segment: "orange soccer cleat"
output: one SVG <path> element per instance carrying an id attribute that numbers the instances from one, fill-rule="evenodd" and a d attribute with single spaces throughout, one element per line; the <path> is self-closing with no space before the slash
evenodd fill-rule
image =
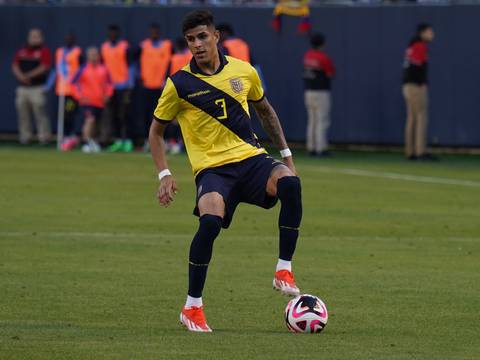
<path id="1" fill-rule="evenodd" d="M 184 307 L 181 312 L 180 317 L 180 321 L 189 331 L 198 332 L 212 332 L 211 328 L 207 325 L 206 320 L 203 309 L 204 309 L 203 304 L 201 307 L 197 307 L 193 306 L 188 308 Z"/>
<path id="2" fill-rule="evenodd" d="M 300 295 L 300 289 L 296 286 L 293 274 L 290 270 L 278 270 L 275 274 L 273 281 L 273 288 L 280 291 L 283 295 L 292 296 L 296 296 Z"/>

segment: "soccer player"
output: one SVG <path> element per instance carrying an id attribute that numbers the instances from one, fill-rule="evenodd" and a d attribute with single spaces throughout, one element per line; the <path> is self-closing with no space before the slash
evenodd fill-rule
<path id="1" fill-rule="evenodd" d="M 224 55 L 218 51 L 219 32 L 215 29 L 213 17 L 209 11 L 194 11 L 183 19 L 183 33 L 193 57 L 189 64 L 168 79 L 155 111 L 149 135 L 152 156 L 158 170 L 160 183 L 157 195 L 160 205 L 167 206 L 172 202 L 177 191 L 176 182 L 167 165 L 163 135 L 165 127 L 172 119 L 177 118 L 181 127 L 189 159 L 192 166 L 197 188 L 196 204 L 194 212 L 199 218 L 199 226 L 190 246 L 188 296 L 179 318 L 189 331 L 212 332 L 205 319 L 202 295 L 214 241 L 222 228 L 229 228 L 235 209 L 240 202 L 250 203 L 267 209 L 273 207 L 279 198 L 281 205 L 279 220 L 279 257 L 273 281 L 274 288 L 287 295 L 296 295 L 300 293 L 293 276 L 291 262 L 295 250 L 302 214 L 301 185 L 296 173 L 291 152 L 288 148 L 278 117 L 266 98 L 257 73 L 253 67 L 246 62 Z M 253 105 L 265 130 L 282 155 L 283 162 L 277 161 L 261 146 L 252 130 L 249 112 L 249 102 Z"/>

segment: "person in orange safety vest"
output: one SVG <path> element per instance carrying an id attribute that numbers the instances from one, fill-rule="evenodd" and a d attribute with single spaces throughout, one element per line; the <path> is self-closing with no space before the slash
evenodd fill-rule
<path id="1" fill-rule="evenodd" d="M 65 41 L 64 45 L 56 49 L 55 56 L 55 67 L 51 72 L 46 85 L 46 90 L 49 90 L 55 82 L 55 92 L 58 97 L 65 96 L 64 115 L 64 133 L 67 136 L 63 139 L 62 146 L 62 150 L 75 134 L 75 119 L 78 108 L 78 103 L 72 88 L 72 79 L 77 72 L 84 61 L 82 50 L 76 43 L 76 39 L 74 33 L 68 33 L 65 37 Z"/>
<path id="2" fill-rule="evenodd" d="M 267 91 L 267 86 L 260 64 L 256 63 L 251 53 L 249 46 L 246 41 L 236 36 L 235 36 L 233 27 L 227 23 L 222 23 L 215 27 L 220 33 L 219 47 L 223 54 L 234 57 L 241 60 L 248 62 L 256 69 L 259 76 L 261 80 L 264 90 Z"/>
<path id="3" fill-rule="evenodd" d="M 172 57 L 170 67 L 170 76 L 174 74 L 188 64 L 192 58 L 192 54 L 188 48 L 186 40 L 182 37 L 178 37 L 175 42 L 175 51 Z"/>
<path id="4" fill-rule="evenodd" d="M 250 51 L 249 45 L 245 41 L 240 38 L 235 36 L 234 31 L 231 25 L 226 23 L 222 23 L 217 26 L 217 29 L 220 33 L 220 43 L 223 53 L 225 54 L 250 63 L 251 62 Z"/>
<path id="5" fill-rule="evenodd" d="M 168 73 L 168 71 L 172 56 L 172 43 L 170 40 L 161 38 L 159 25 L 153 22 L 149 27 L 148 32 L 149 36 L 140 43 L 140 52 L 139 56 L 140 72 L 140 76 L 143 89 L 144 126 L 144 138 L 148 140 L 148 132 L 152 118 L 151 116 L 161 95 Z M 145 145 L 149 142 L 145 140 Z"/>
<path id="6" fill-rule="evenodd" d="M 241 60 L 248 62 L 256 69 L 259 76 L 261 80 L 264 90 L 267 91 L 267 86 L 260 64 L 257 64 L 251 53 L 249 46 L 246 41 L 236 36 L 235 35 L 233 27 L 227 23 L 222 23 L 216 26 L 217 29 L 220 33 L 219 47 L 223 54 L 234 57 Z"/>
<path id="7" fill-rule="evenodd" d="M 192 58 L 192 54 L 188 48 L 185 38 L 180 37 L 175 40 L 175 51 L 172 57 L 170 65 L 170 76 L 174 74 L 188 64 Z M 183 147 L 183 144 L 180 127 L 177 121 L 175 119 L 167 126 L 164 133 L 164 137 L 166 142 L 167 151 L 171 154 L 177 154 L 181 152 Z"/>
<path id="8" fill-rule="evenodd" d="M 118 25 L 111 25 L 108 27 L 107 40 L 101 45 L 101 56 L 110 76 L 114 88 L 114 92 L 106 108 L 106 113 L 104 118 L 106 122 L 103 126 L 102 140 L 107 142 L 110 137 L 110 129 L 112 124 L 114 129 L 115 142 L 109 147 L 108 151 L 113 152 L 123 151 L 124 152 L 129 152 L 133 151 L 133 142 L 132 142 L 134 127 L 132 123 L 132 119 L 129 115 L 129 110 L 132 92 L 134 85 L 135 72 L 133 64 L 133 52 L 129 44 L 126 40 L 120 38 L 120 29 Z"/>

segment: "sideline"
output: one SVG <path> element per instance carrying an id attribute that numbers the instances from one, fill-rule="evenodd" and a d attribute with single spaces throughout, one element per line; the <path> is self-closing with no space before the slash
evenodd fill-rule
<path id="1" fill-rule="evenodd" d="M 347 175 L 382 178 L 387 179 L 408 181 L 415 182 L 449 185 L 454 185 L 472 187 L 480 187 L 480 181 L 467 180 L 448 178 L 425 176 L 406 174 L 387 172 L 379 172 L 367 170 L 348 168 L 337 168 L 321 166 L 322 167 L 307 166 L 303 165 L 304 167 L 308 167 L 309 170 L 314 170 L 326 173 L 335 173 Z"/>

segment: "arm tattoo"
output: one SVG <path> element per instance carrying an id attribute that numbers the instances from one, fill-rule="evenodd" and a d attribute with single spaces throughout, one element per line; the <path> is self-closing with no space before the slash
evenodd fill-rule
<path id="1" fill-rule="evenodd" d="M 275 146 L 280 150 L 282 150 L 288 147 L 279 119 L 275 111 L 266 98 L 256 103 L 253 103 L 253 106 L 260 120 L 261 125 L 272 141 Z"/>

